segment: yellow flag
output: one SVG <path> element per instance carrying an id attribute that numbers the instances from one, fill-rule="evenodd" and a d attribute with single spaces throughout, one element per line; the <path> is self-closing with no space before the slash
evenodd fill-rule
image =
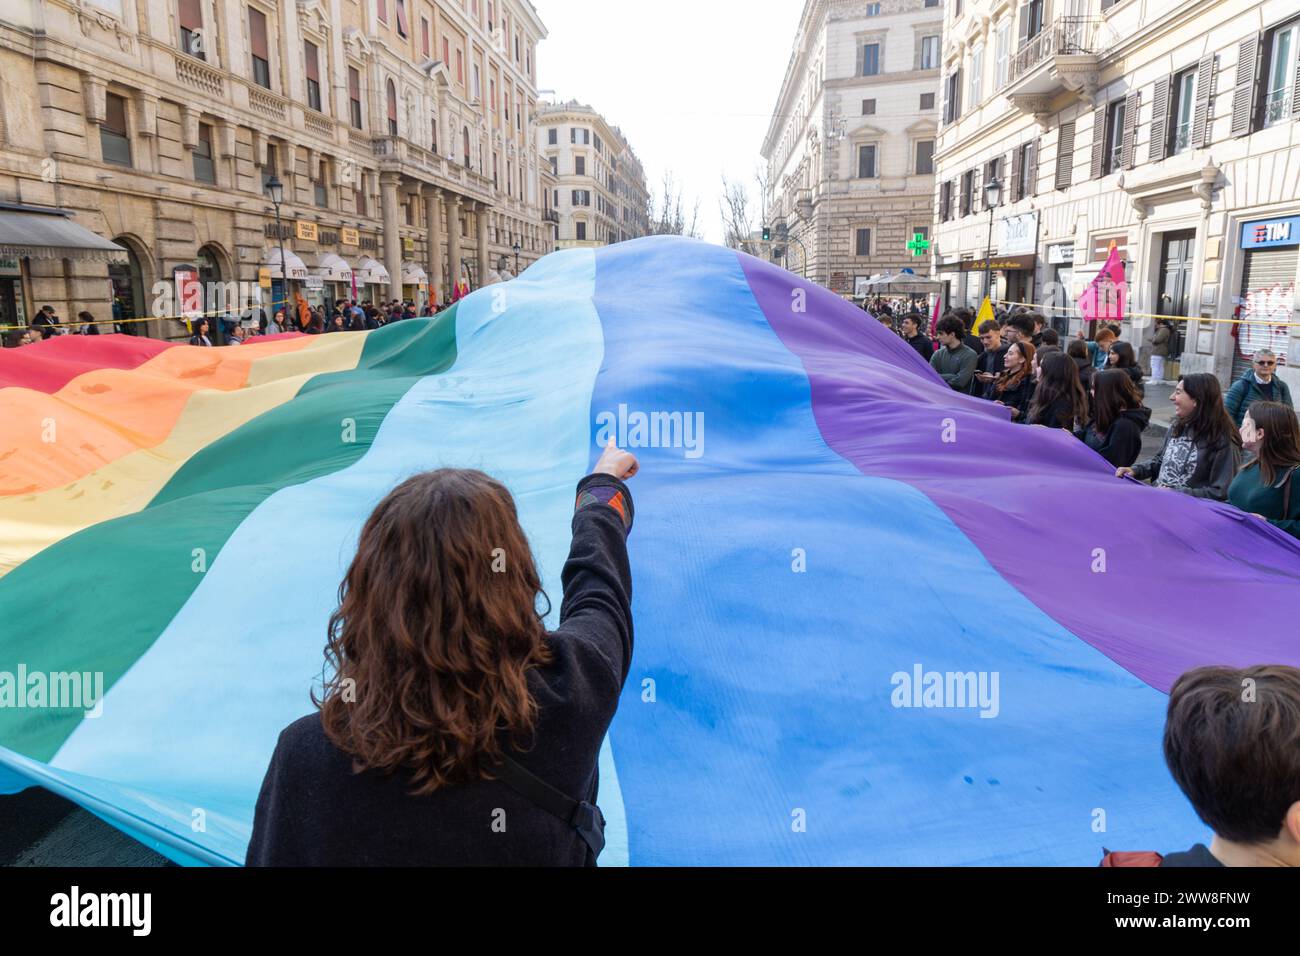
<path id="1" fill-rule="evenodd" d="M 973 334 L 978 335 L 980 330 L 986 321 L 992 321 L 994 318 L 994 313 L 990 298 L 986 296 L 981 305 L 974 323 Z"/>

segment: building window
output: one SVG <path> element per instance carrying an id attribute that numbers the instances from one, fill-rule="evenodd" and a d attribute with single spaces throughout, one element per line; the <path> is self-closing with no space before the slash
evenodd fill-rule
<path id="1" fill-rule="evenodd" d="M 463 51 L 459 49 L 456 52 L 456 65 L 457 83 L 462 86 L 464 85 L 464 64 Z"/>
<path id="2" fill-rule="evenodd" d="M 129 167 L 132 165 L 130 146 L 127 129 L 127 108 L 125 98 L 109 92 L 106 96 L 106 114 L 100 130 L 102 154 L 105 162 Z"/>
<path id="3" fill-rule="evenodd" d="M 262 12 L 251 7 L 248 10 L 248 17 L 253 78 L 254 82 L 268 89 L 271 88 L 269 64 L 269 48 L 266 17 Z"/>
<path id="4" fill-rule="evenodd" d="M 940 36 L 923 36 L 921 43 L 921 56 L 920 69 L 937 69 L 940 62 Z"/>
<path id="5" fill-rule="evenodd" d="M 585 241 L 587 237 L 586 223 L 582 221 L 575 222 L 576 238 L 579 241 Z"/>
<path id="6" fill-rule="evenodd" d="M 925 8 L 937 8 L 940 4 L 940 0 L 925 0 L 924 5 Z"/>
<path id="7" fill-rule="evenodd" d="M 1044 0 L 1028 0 L 1020 8 L 1020 42 L 1022 46 L 1029 40 L 1035 38 L 1042 32 L 1044 19 Z"/>
<path id="8" fill-rule="evenodd" d="M 304 42 L 304 52 L 307 92 L 307 99 L 309 107 L 317 112 L 321 111 L 320 77 L 318 49 L 315 45 L 309 42 Z"/>
<path id="9" fill-rule="evenodd" d="M 575 144 L 584 145 L 591 145 L 590 135 L 590 130 L 583 128 L 571 128 L 571 142 Z"/>
<path id="10" fill-rule="evenodd" d="M 963 216 L 969 215 L 973 210 L 974 194 L 974 180 L 975 174 L 974 170 L 969 170 L 961 177 L 960 194 L 960 215 Z"/>
<path id="11" fill-rule="evenodd" d="M 409 34 L 409 30 L 406 12 L 406 0 L 395 0 L 395 6 L 397 18 L 397 31 L 400 37 L 407 38 Z"/>
<path id="12" fill-rule="evenodd" d="M 575 175 L 586 175 L 585 166 L 585 157 L 581 156 L 575 156 L 574 161 L 574 171 Z"/>
<path id="13" fill-rule="evenodd" d="M 1290 118 L 1292 110 L 1292 90 L 1297 78 L 1297 50 L 1300 46 L 1300 20 L 1277 28 L 1270 32 L 1267 42 L 1268 50 L 1262 125 L 1269 127 Z"/>
<path id="14" fill-rule="evenodd" d="M 427 18 L 421 17 L 421 40 L 422 52 L 425 57 L 431 56 L 431 43 L 429 22 Z"/>
<path id="15" fill-rule="evenodd" d="M 934 164 L 935 142 L 931 140 L 923 140 L 916 143 L 916 155 L 915 172 L 919 175 L 932 175 L 934 171 Z"/>
<path id="16" fill-rule="evenodd" d="M 870 255 L 871 239 L 871 228 L 858 228 L 855 232 L 855 255 L 859 257 L 865 257 Z"/>
<path id="17" fill-rule="evenodd" d="M 468 169 L 471 165 L 471 148 L 468 127 L 463 127 L 463 132 L 462 136 L 463 140 L 463 165 Z"/>
<path id="18" fill-rule="evenodd" d="M 1196 68 L 1191 68 L 1176 75 L 1173 80 L 1170 108 L 1170 154 L 1178 154 L 1191 148 L 1192 130 L 1196 91 Z"/>
<path id="19" fill-rule="evenodd" d="M 872 98 L 870 99 L 864 99 L 862 102 L 862 115 L 874 115 L 876 112 L 876 99 Z"/>
<path id="20" fill-rule="evenodd" d="M 871 2 L 866 5 L 866 16 L 871 17 L 880 15 L 881 11 L 881 4 L 878 2 Z"/>
<path id="21" fill-rule="evenodd" d="M 377 0 L 377 15 L 380 22 L 388 23 L 387 0 Z"/>
<path id="22" fill-rule="evenodd" d="M 944 123 L 950 123 L 954 122 L 961 117 L 961 70 L 957 69 L 946 78 L 945 87 L 944 116 Z"/>
<path id="23" fill-rule="evenodd" d="M 211 184 L 216 184 L 215 166 L 213 156 L 211 126 L 200 122 L 198 133 L 198 140 L 193 151 L 193 167 L 195 180 Z"/>
<path id="24" fill-rule="evenodd" d="M 359 130 L 363 128 L 362 107 L 359 72 L 356 68 L 348 67 L 348 81 L 350 117 L 352 126 Z"/>
<path id="25" fill-rule="evenodd" d="M 179 0 L 178 7 L 178 17 L 180 29 L 180 44 L 183 52 L 200 59 L 206 59 L 201 32 L 203 24 L 200 0 Z"/>
<path id="26" fill-rule="evenodd" d="M 261 178 L 262 192 L 265 193 L 267 185 L 271 179 L 275 177 L 277 169 L 277 152 L 276 147 L 272 145 L 267 145 L 267 152 L 266 161 L 261 170 Z"/>
<path id="27" fill-rule="evenodd" d="M 398 136 L 398 120 L 397 97 L 395 85 L 392 79 L 389 79 L 386 84 L 387 116 L 388 135 L 394 136 Z"/>
<path id="28" fill-rule="evenodd" d="M 1036 147 L 1035 143 L 1031 141 L 1016 148 L 1017 155 L 1013 164 L 1017 180 L 1012 191 L 1013 201 L 1035 195 L 1036 191 L 1037 162 Z"/>
<path id="29" fill-rule="evenodd" d="M 995 62 L 995 89 L 1002 89 L 1009 81 L 1010 49 L 1010 40 L 1011 22 L 1009 18 L 1005 18 L 998 23 L 996 31 Z"/>
<path id="30" fill-rule="evenodd" d="M 476 100 L 481 99 L 481 73 L 479 65 L 475 63 L 472 68 L 472 98 Z M 495 82 L 490 80 L 490 88 L 492 92 L 492 107 L 495 111 Z"/>
<path id="31" fill-rule="evenodd" d="M 982 43 L 974 45 L 971 55 L 971 69 L 969 81 L 969 104 L 973 107 L 977 106 L 982 100 L 982 83 L 984 47 Z"/>
<path id="32" fill-rule="evenodd" d="M 319 207 L 324 208 L 328 208 L 328 191 L 327 187 L 323 181 L 318 181 L 314 183 L 314 198 L 315 204 Z M 322 168 L 322 177 L 325 171 Z"/>
<path id="33" fill-rule="evenodd" d="M 364 191 L 359 188 L 354 191 L 354 201 L 356 214 L 362 216 L 368 215 L 367 211 L 366 198 Z"/>
<path id="34" fill-rule="evenodd" d="M 558 159 L 554 156 L 549 157 L 549 161 L 551 169 L 553 175 L 558 175 Z"/>
<path id="35" fill-rule="evenodd" d="M 558 141 L 558 130 L 554 128 L 550 128 L 548 131 L 548 145 L 557 145 Z"/>
<path id="36" fill-rule="evenodd" d="M 877 146 L 872 144 L 858 146 L 858 178 L 875 178 L 877 174 Z"/>
<path id="37" fill-rule="evenodd" d="M 450 70 L 450 54 L 449 39 L 444 36 L 442 46 L 442 63 Z"/>
<path id="38" fill-rule="evenodd" d="M 935 92 L 920 93 L 920 110 L 932 110 L 935 106 Z"/>
<path id="39" fill-rule="evenodd" d="M 1119 170 L 1121 166 L 1126 106 L 1126 101 L 1121 98 L 1107 107 L 1104 151 L 1103 158 L 1103 174 L 1109 174 Z"/>
<path id="40" fill-rule="evenodd" d="M 591 206 L 591 195 L 589 190 L 571 190 L 571 202 L 573 206 Z"/>
<path id="41" fill-rule="evenodd" d="M 880 71 L 880 46 L 877 42 L 863 45 L 862 72 L 863 76 L 877 75 Z"/>

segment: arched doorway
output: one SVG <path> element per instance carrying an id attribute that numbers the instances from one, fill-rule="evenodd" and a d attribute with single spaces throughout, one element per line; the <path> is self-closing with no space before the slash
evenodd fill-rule
<path id="1" fill-rule="evenodd" d="M 127 263 L 111 263 L 108 268 L 112 299 L 111 308 L 115 332 L 131 335 L 149 335 L 145 320 L 149 318 L 145 293 L 145 278 L 141 265 L 141 257 L 137 250 L 137 244 L 127 237 L 117 236 L 112 241 L 127 250 L 128 259 Z"/>
<path id="2" fill-rule="evenodd" d="M 222 344 L 228 336 L 229 331 L 223 322 L 227 312 L 234 308 L 237 304 L 228 301 L 223 277 L 222 262 L 224 257 L 219 249 L 209 244 L 199 249 L 196 260 L 201 288 L 203 293 L 202 310 L 209 322 L 210 336 L 215 343 Z"/>

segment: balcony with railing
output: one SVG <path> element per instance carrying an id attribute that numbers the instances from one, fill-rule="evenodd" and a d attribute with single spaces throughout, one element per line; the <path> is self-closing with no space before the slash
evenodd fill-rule
<path id="1" fill-rule="evenodd" d="M 1076 92 L 1086 100 L 1091 100 L 1097 90 L 1099 70 L 1101 23 L 1097 18 L 1067 16 L 1058 18 L 1023 43 L 1010 57 L 1006 81 L 999 91 L 1019 108 L 1028 112 L 1041 113 L 1046 111 L 1052 98 L 1066 90 Z"/>

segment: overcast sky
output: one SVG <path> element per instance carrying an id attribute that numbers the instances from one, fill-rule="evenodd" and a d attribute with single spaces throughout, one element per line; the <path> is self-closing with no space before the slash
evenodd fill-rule
<path id="1" fill-rule="evenodd" d="M 652 194 L 656 192 L 666 171 L 671 169 L 687 197 L 700 198 L 700 228 L 705 238 L 720 242 L 722 234 L 719 206 L 722 173 L 751 183 L 763 140 L 789 59 L 804 0 L 662 0 L 652 5 L 639 0 L 533 0 L 550 36 L 539 48 L 539 89 L 556 91 L 541 99 L 578 100 L 589 104 L 622 130 L 644 165 Z"/>

